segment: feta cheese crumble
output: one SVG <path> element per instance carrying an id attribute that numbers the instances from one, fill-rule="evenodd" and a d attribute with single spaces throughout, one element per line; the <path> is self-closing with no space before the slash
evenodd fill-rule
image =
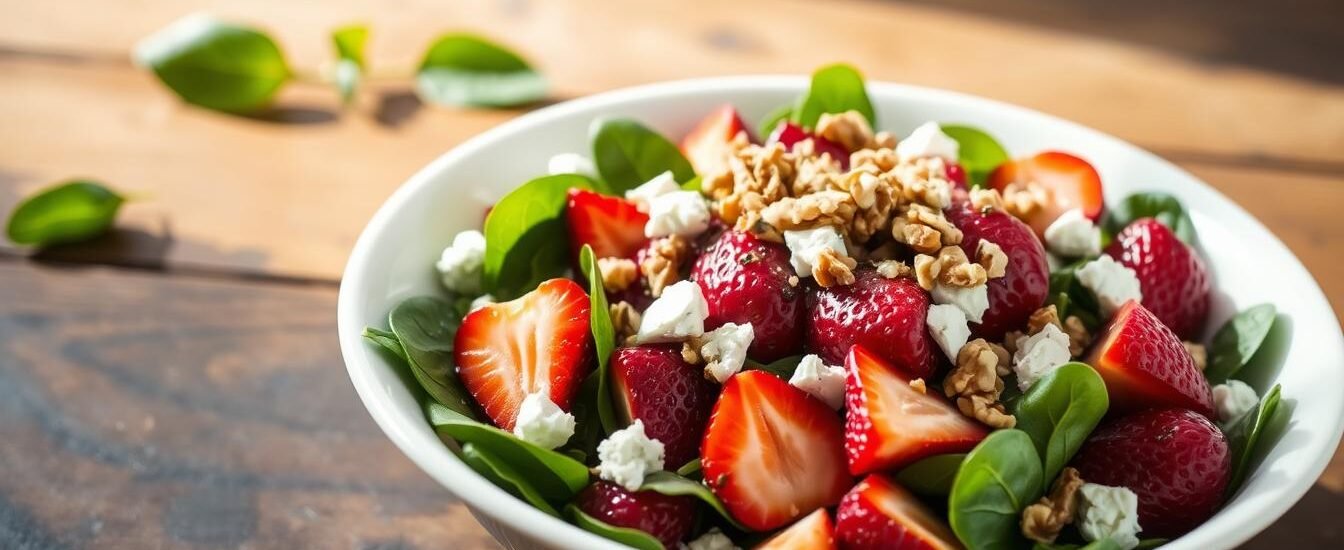
<path id="1" fill-rule="evenodd" d="M 637 491 L 642 485 L 646 474 L 662 470 L 664 466 L 664 446 L 662 442 L 647 437 L 641 420 L 635 420 L 631 425 L 614 432 L 599 444 L 597 450 L 600 462 L 597 468 L 600 478 L 621 486 L 630 491 Z"/>
<path id="2" fill-rule="evenodd" d="M 703 324 L 708 315 L 708 305 L 698 284 L 692 281 L 680 281 L 663 289 L 661 296 L 648 306 L 642 315 L 636 337 L 638 344 L 675 342 L 705 334 Z"/>
<path id="3" fill-rule="evenodd" d="M 1080 532 L 1087 541 L 1096 541 L 1109 537 L 1124 550 L 1130 550 L 1137 546 L 1139 542 L 1137 535 L 1141 530 L 1138 521 L 1137 509 L 1138 505 L 1137 495 L 1130 489 L 1123 487 L 1113 487 L 1089 483 L 1084 483 L 1079 490 L 1080 501 L 1076 523 Z"/>
<path id="4" fill-rule="evenodd" d="M 725 383 L 729 378 L 741 370 L 746 359 L 748 348 L 755 337 L 752 323 L 739 324 L 726 323 L 718 328 L 705 334 L 700 340 L 699 354 L 706 362 L 705 373 L 720 383 Z"/>
<path id="5" fill-rule="evenodd" d="M 483 307 L 496 303 L 495 298 L 489 294 L 484 294 L 472 300 L 469 305 L 469 312 L 474 311 Z"/>
<path id="6" fill-rule="evenodd" d="M 937 283 L 930 293 L 934 304 L 954 305 L 963 311 L 967 320 L 971 322 L 980 323 L 983 319 L 983 315 L 989 306 L 987 290 L 987 285 L 983 284 L 968 288 L 954 286 Z"/>
<path id="7" fill-rule="evenodd" d="M 1100 228 L 1084 215 L 1081 209 L 1074 208 L 1059 216 L 1044 232 L 1045 243 L 1050 252 L 1065 257 L 1083 257 L 1094 256 L 1100 253 L 1101 245 L 1101 233 Z"/>
<path id="8" fill-rule="evenodd" d="M 955 162 L 959 156 L 959 143 L 943 132 L 938 122 L 929 121 L 917 128 L 907 137 L 899 142 L 895 150 L 899 161 L 903 163 L 909 162 L 919 158 L 936 157 Z"/>
<path id="9" fill-rule="evenodd" d="M 675 235 L 690 237 L 700 234 L 709 227 L 710 213 L 707 201 L 701 193 L 694 191 L 675 191 L 656 196 L 649 202 L 648 209 L 649 219 L 645 226 L 645 236 L 651 238 L 665 237 Z"/>
<path id="10" fill-rule="evenodd" d="M 1013 359 L 1013 369 L 1017 375 L 1019 388 L 1024 392 L 1049 372 L 1070 361 L 1069 337 L 1053 323 L 1047 323 L 1040 331 L 1019 340 Z"/>
<path id="11" fill-rule="evenodd" d="M 486 244 L 485 238 L 480 231 L 468 230 L 457 234 L 449 247 L 445 248 L 435 267 L 439 273 L 442 284 L 449 290 L 460 294 L 475 295 L 481 291 L 481 282 Z"/>
<path id="12" fill-rule="evenodd" d="M 839 255 L 847 257 L 848 253 L 843 238 L 834 226 L 823 226 L 812 229 L 802 230 L 788 230 L 784 231 L 785 244 L 791 253 L 790 262 L 796 273 L 801 278 L 812 277 L 813 268 L 821 254 L 826 250 L 833 250 Z"/>
<path id="13" fill-rule="evenodd" d="M 681 190 L 671 171 L 666 171 L 644 183 L 625 192 L 625 198 L 635 203 L 640 211 L 648 212 L 650 204 L 655 198 L 666 194 L 676 192 Z"/>
<path id="14" fill-rule="evenodd" d="M 731 539 L 725 535 L 717 528 L 710 528 L 706 533 L 686 544 L 681 546 L 686 550 L 740 550 L 740 548 L 734 545 Z"/>
<path id="15" fill-rule="evenodd" d="M 833 409 L 838 409 L 843 405 L 846 374 L 845 369 L 840 366 L 829 366 L 824 364 L 820 357 L 814 354 L 809 354 L 803 357 L 790 379 L 789 384 L 800 389 L 825 403 Z"/>
<path id="16" fill-rule="evenodd" d="M 549 397 L 547 391 L 543 390 L 527 395 L 520 405 L 513 433 L 521 439 L 547 449 L 553 449 L 565 444 L 574 433 L 576 422 L 573 415 L 560 409 Z"/>
<path id="17" fill-rule="evenodd" d="M 968 342 L 970 331 L 965 313 L 958 306 L 949 304 L 936 304 L 930 306 L 927 311 L 926 322 L 930 335 L 948 357 L 955 365 L 960 349 Z"/>
<path id="18" fill-rule="evenodd" d="M 1108 255 L 1102 255 L 1097 259 L 1089 262 L 1076 271 L 1076 275 L 1080 283 L 1094 294 L 1101 308 L 1101 313 L 1108 318 L 1129 300 L 1142 301 L 1142 294 L 1140 284 L 1134 271 L 1116 261 Z"/>
<path id="19" fill-rule="evenodd" d="M 1224 424 L 1229 424 L 1237 420 L 1256 407 L 1260 400 L 1255 390 L 1245 383 L 1239 380 L 1229 380 L 1225 383 L 1216 385 L 1212 389 L 1212 393 L 1216 414 L 1219 421 Z"/>
<path id="20" fill-rule="evenodd" d="M 575 153 L 563 153 L 552 156 L 549 160 L 547 171 L 549 175 L 572 174 L 580 175 L 595 179 L 598 178 L 597 170 L 592 160 L 582 155 Z"/>

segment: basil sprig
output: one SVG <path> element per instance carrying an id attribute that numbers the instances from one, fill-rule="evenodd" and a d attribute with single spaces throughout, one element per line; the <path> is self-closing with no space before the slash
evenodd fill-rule
<path id="1" fill-rule="evenodd" d="M 237 113 L 253 112 L 267 106 L 281 87 L 292 78 L 293 74 L 278 46 L 269 36 L 254 28 L 224 22 L 202 14 L 196 14 L 181 19 L 142 41 L 135 50 L 135 58 L 138 63 L 152 70 L 159 79 L 186 102 L 215 110 Z"/>
<path id="2" fill-rule="evenodd" d="M 124 197 L 99 183 L 87 180 L 75 180 L 42 190 L 20 203 L 11 214 L 7 224 L 7 235 L 12 242 L 23 245 L 44 246 L 85 241 L 102 235 L 111 227 L 121 206 L 125 201 Z"/>

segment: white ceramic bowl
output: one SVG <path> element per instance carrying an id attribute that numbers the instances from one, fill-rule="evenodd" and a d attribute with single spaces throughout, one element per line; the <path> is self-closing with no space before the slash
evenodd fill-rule
<path id="1" fill-rule="evenodd" d="M 344 274 L 339 297 L 339 336 L 350 379 L 375 421 L 407 456 L 465 503 L 489 531 L 507 547 L 592 549 L 621 547 L 536 510 L 491 484 L 459 460 L 433 432 L 411 394 L 383 358 L 359 336 L 365 325 L 384 327 L 387 312 L 403 298 L 438 292 L 432 264 L 456 232 L 480 226 L 485 207 L 528 179 L 542 174 L 552 153 L 589 151 L 588 128 L 592 118 L 607 115 L 633 117 L 672 137 L 680 136 L 713 107 L 726 102 L 737 106 L 747 121 L 757 121 L 775 107 L 789 103 L 807 89 L 806 77 L 735 77 L 672 82 L 605 93 L 541 109 L 490 130 L 439 157 L 402 185 L 377 212 L 358 240 Z M 1294 406 L 1293 420 L 1279 443 L 1230 504 L 1201 527 L 1165 547 L 1172 550 L 1232 548 L 1263 529 L 1289 509 L 1319 477 L 1336 448 L 1344 421 L 1344 343 L 1339 324 L 1319 287 L 1297 259 L 1269 231 L 1238 206 L 1186 172 L 1145 151 L 1100 132 L 1030 110 L 956 93 L 885 83 L 870 83 L 868 88 L 878 114 L 878 128 L 904 135 L 926 120 L 969 123 L 996 135 L 1015 157 L 1054 147 L 1087 158 L 1100 172 L 1109 201 L 1139 190 L 1158 189 L 1177 195 L 1191 212 L 1218 288 L 1212 318 L 1219 323 L 1237 309 L 1261 302 L 1273 302 L 1292 322 L 1279 380 L 1285 401 Z"/>

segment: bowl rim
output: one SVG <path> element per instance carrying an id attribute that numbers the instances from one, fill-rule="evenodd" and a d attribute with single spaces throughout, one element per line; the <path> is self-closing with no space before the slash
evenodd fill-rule
<path id="1" fill-rule="evenodd" d="M 477 474 L 450 451 L 450 460 L 440 460 L 446 448 L 436 439 L 439 449 L 427 445 L 394 410 L 387 388 L 381 387 L 363 356 L 361 304 L 357 292 L 365 286 L 363 274 L 378 235 L 386 229 L 406 203 L 450 166 L 527 128 L 546 124 L 588 109 L 627 102 L 676 97 L 683 94 L 748 89 L 805 92 L 810 80 L 806 75 L 745 75 L 675 80 L 621 88 L 558 103 L 519 116 L 468 139 L 434 159 L 400 185 L 378 209 L 358 237 L 344 271 L 338 297 L 338 335 L 347 372 L 358 395 L 375 422 L 404 454 L 466 505 L 532 539 L 575 548 L 621 548 L 625 547 L 533 508 Z M 869 80 L 866 87 L 872 95 L 886 95 L 912 100 L 931 98 L 1046 120 L 1161 164 L 1163 168 L 1184 175 L 1218 200 L 1233 218 L 1232 222 L 1250 226 L 1249 232 L 1265 235 L 1267 245 L 1275 248 L 1294 263 L 1287 268 L 1298 271 L 1312 284 L 1305 291 L 1318 302 L 1318 314 L 1338 328 L 1339 323 L 1319 285 L 1294 254 L 1258 220 L 1207 183 L 1175 165 L 1142 148 L 1098 130 L 1036 110 L 965 93 L 913 85 Z M 1217 513 L 1233 512 L 1233 529 L 1218 532 L 1195 530 L 1173 541 L 1171 548 L 1230 547 L 1240 544 L 1272 524 L 1302 498 L 1326 468 L 1344 432 L 1344 416 L 1336 415 L 1332 437 L 1320 441 L 1308 468 L 1282 486 L 1274 500 L 1259 507 L 1233 510 L 1226 506 Z M 1329 355 L 1344 359 L 1344 333 L 1334 331 L 1334 340 L 1321 343 Z"/>

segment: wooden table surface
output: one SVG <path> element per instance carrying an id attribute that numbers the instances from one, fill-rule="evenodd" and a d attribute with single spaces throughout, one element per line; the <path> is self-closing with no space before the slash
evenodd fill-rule
<path id="1" fill-rule="evenodd" d="M 1317 277 L 1339 314 L 1344 299 L 1344 57 L 1344 10 L 1336 0 L 1297 1 L 1287 11 L 1267 2 L 961 0 L 950 2 L 613 2 L 583 1 L 402 2 L 137 1 L 40 2 L 3 0 L 0 24 L 0 213 L 37 187 L 72 176 L 93 176 L 144 198 L 125 207 L 118 232 L 94 243 L 31 256 L 13 248 L 0 249 L 0 548 L 492 548 L 494 544 L 463 507 L 398 453 L 371 422 L 346 379 L 335 334 L 335 303 L 341 268 L 357 234 L 377 206 L 405 177 L 448 148 L 519 113 L 424 107 L 397 78 L 370 87 L 351 110 L 340 110 L 335 94 L 322 86 L 291 85 L 269 113 L 247 119 L 184 106 L 128 60 L 135 41 L 196 8 L 258 24 L 276 36 L 293 64 L 315 71 L 330 56 L 327 31 L 352 20 L 371 23 L 374 71 L 405 72 L 439 31 L 472 29 L 508 42 L 526 54 L 552 80 L 555 101 L 619 87 L 683 77 L 747 73 L 803 73 L 832 60 L 848 60 L 875 78 L 946 88 L 1021 104 L 1090 125 L 1150 149 L 1208 181 L 1254 214 L 1287 243 Z M 1247 547 L 1344 547 L 1344 463 L 1339 456 L 1301 503 Z"/>

